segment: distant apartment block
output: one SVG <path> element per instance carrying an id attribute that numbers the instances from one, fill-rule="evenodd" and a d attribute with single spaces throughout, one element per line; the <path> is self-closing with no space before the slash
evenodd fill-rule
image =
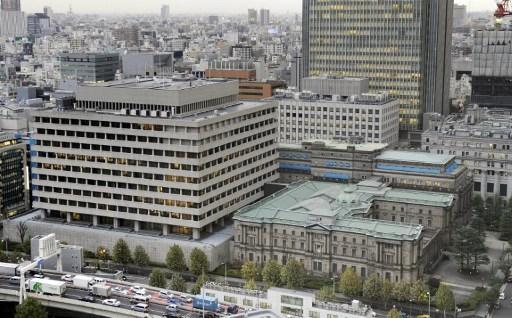
<path id="1" fill-rule="evenodd" d="M 276 106 L 271 102 L 238 102 L 238 81 L 219 80 L 201 81 L 183 76 L 170 79 L 133 79 L 80 86 L 77 92 L 77 108 L 66 111 L 42 111 L 35 116 L 31 125 L 36 143 L 33 147 L 33 206 L 44 210 L 43 217 L 96 226 L 109 226 L 141 232 L 149 232 L 164 235 L 179 235 L 199 239 L 202 232 L 211 232 L 238 209 L 263 197 L 263 184 L 277 180 L 276 121 Z"/>
<path id="2" fill-rule="evenodd" d="M 276 91 L 280 89 L 286 89 L 286 83 L 282 81 L 268 81 L 264 82 L 250 81 L 240 81 L 239 87 L 240 93 L 240 99 L 245 100 L 260 100 L 264 99 L 269 98 L 275 95 Z"/>
<path id="3" fill-rule="evenodd" d="M 142 77 L 151 76 L 149 77 L 158 76 L 172 76 L 174 71 L 174 61 L 172 53 L 129 53 L 125 55 L 122 55 L 122 63 L 123 75 L 126 77 L 134 77 L 138 76 Z"/>
<path id="4" fill-rule="evenodd" d="M 120 69 L 119 55 L 116 53 L 63 53 L 59 56 L 61 71 L 61 75 L 63 79 L 74 79 L 85 82 L 101 82 L 114 81 L 116 72 Z"/>
<path id="5" fill-rule="evenodd" d="M 252 46 L 238 44 L 240 45 L 236 45 L 231 48 L 231 55 L 234 59 L 238 59 L 246 61 L 252 59 L 253 55 L 253 50 Z"/>
<path id="6" fill-rule="evenodd" d="M 248 9 L 248 24 L 254 25 L 252 24 L 258 24 L 258 14 L 257 10 L 253 9 Z"/>

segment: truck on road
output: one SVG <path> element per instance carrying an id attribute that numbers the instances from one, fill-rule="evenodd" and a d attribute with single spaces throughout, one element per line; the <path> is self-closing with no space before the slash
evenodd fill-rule
<path id="1" fill-rule="evenodd" d="M 89 290 L 91 286 L 93 281 L 93 277 L 88 276 L 84 275 L 76 275 L 73 279 L 73 286 L 77 288 Z"/>
<path id="2" fill-rule="evenodd" d="M 217 298 L 208 296 L 196 295 L 193 300 L 193 308 L 201 310 L 203 310 L 203 309 L 207 311 L 216 312 L 219 306 Z"/>
<path id="3" fill-rule="evenodd" d="M 95 296 L 106 298 L 110 297 L 112 293 L 111 287 L 107 285 L 101 284 L 96 284 L 91 287 L 90 295 L 91 294 Z"/>
<path id="4" fill-rule="evenodd" d="M 65 294 L 66 288 L 66 284 L 65 282 L 47 279 L 31 278 L 26 283 L 26 287 L 27 291 L 37 293 L 50 295 L 61 296 Z"/>
<path id="5" fill-rule="evenodd" d="M 18 267 L 20 266 L 19 264 L 7 263 L 0 262 L 0 275 L 4 276 L 8 276 L 10 277 L 19 275 Z"/>

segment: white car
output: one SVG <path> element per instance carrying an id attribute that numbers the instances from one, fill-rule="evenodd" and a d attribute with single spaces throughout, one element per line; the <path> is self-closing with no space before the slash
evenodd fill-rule
<path id="1" fill-rule="evenodd" d="M 174 312 L 177 311 L 177 305 L 175 304 L 168 304 L 170 305 L 166 306 L 166 311 Z"/>
<path id="2" fill-rule="evenodd" d="M 162 298 L 166 299 L 170 299 L 174 298 L 174 296 L 170 291 L 166 290 L 161 290 L 159 294 L 159 297 Z"/>
<path id="3" fill-rule="evenodd" d="M 128 294 L 128 290 L 121 287 L 115 287 L 111 290 L 113 290 L 113 292 L 121 294 L 126 295 Z"/>
<path id="4" fill-rule="evenodd" d="M 145 295 L 146 293 L 146 292 L 145 288 L 138 286 L 134 286 L 130 288 L 130 291 L 136 294 L 141 295 Z"/>
<path id="5" fill-rule="evenodd" d="M 121 302 L 115 299 L 106 299 L 102 301 L 102 304 L 105 305 L 117 307 L 120 307 Z"/>
<path id="6" fill-rule="evenodd" d="M 67 275 L 63 275 L 61 278 L 62 281 L 68 282 L 72 282 L 73 280 L 73 276 L 68 274 Z"/>
<path id="7" fill-rule="evenodd" d="M 33 276 L 34 278 L 43 279 L 45 278 L 44 274 L 40 273 L 35 274 Z"/>
<path id="8" fill-rule="evenodd" d="M 183 300 L 187 303 L 191 303 L 193 302 L 193 298 L 189 296 L 183 296 Z"/>
<path id="9" fill-rule="evenodd" d="M 504 300 L 505 299 L 505 295 L 504 292 L 501 292 L 499 295 L 499 300 Z"/>

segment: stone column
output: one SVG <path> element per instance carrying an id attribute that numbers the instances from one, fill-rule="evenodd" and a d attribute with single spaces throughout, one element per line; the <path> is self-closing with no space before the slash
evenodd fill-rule
<path id="1" fill-rule="evenodd" d="M 139 221 L 134 221 L 134 230 L 135 232 L 139 232 L 140 226 Z"/>
<path id="2" fill-rule="evenodd" d="M 223 217 L 219 219 L 219 223 L 221 227 L 224 227 L 225 225 L 224 217 Z"/>
<path id="3" fill-rule="evenodd" d="M 119 227 L 119 219 L 117 218 L 113 218 L 113 228 L 116 229 Z"/>
<path id="4" fill-rule="evenodd" d="M 98 216 L 94 215 L 93 216 L 93 225 L 95 228 L 98 224 Z"/>
<path id="5" fill-rule="evenodd" d="M 69 223 L 67 224 L 71 223 L 71 212 L 67 212 L 66 215 L 66 223 Z"/>
<path id="6" fill-rule="evenodd" d="M 194 228 L 193 231 L 193 239 L 195 240 L 199 240 L 200 238 L 200 229 L 196 228 Z"/>
<path id="7" fill-rule="evenodd" d="M 207 229 L 208 233 L 213 233 L 213 223 L 211 223 L 207 225 Z"/>
<path id="8" fill-rule="evenodd" d="M 167 236 L 168 235 L 168 231 L 169 227 L 167 224 L 163 224 L 163 236 Z"/>
<path id="9" fill-rule="evenodd" d="M 43 220 L 47 219 L 46 218 L 46 211 L 45 209 L 41 209 L 40 212 L 40 218 Z"/>

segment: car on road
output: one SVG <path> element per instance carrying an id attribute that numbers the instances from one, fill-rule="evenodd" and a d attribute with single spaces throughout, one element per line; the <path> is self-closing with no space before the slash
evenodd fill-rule
<path id="1" fill-rule="evenodd" d="M 119 300 L 113 299 L 106 299 L 102 301 L 102 304 L 105 305 L 116 307 L 120 307 L 120 303 L 121 304 Z"/>
<path id="2" fill-rule="evenodd" d="M 232 314 L 237 314 L 239 311 L 239 307 L 236 305 L 229 305 L 227 308 L 227 313 Z"/>
<path id="3" fill-rule="evenodd" d="M 45 278 L 44 274 L 42 273 L 37 273 L 32 276 L 35 278 L 41 279 Z"/>
<path id="4" fill-rule="evenodd" d="M 173 298 L 174 296 L 170 291 L 166 290 L 161 290 L 159 293 L 159 297 L 162 298 L 167 299 L 169 298 Z"/>
<path id="5" fill-rule="evenodd" d="M 67 282 L 73 282 L 73 275 L 66 274 L 66 275 L 61 276 L 61 280 Z"/>
<path id="6" fill-rule="evenodd" d="M 137 303 L 139 304 L 132 305 L 131 308 L 134 311 L 147 313 L 149 310 L 149 305 L 144 303 Z"/>
<path id="7" fill-rule="evenodd" d="M 502 291 L 499 295 L 499 300 L 504 300 L 505 298 L 505 293 L 503 292 Z"/>
<path id="8" fill-rule="evenodd" d="M 512 283 L 512 275 L 510 275 L 509 277 L 508 275 L 507 281 L 508 283 Z"/>
<path id="9" fill-rule="evenodd" d="M 166 318 L 181 318 L 182 316 L 177 312 L 167 312 L 161 317 Z"/>
<path id="10" fill-rule="evenodd" d="M 151 297 L 148 295 L 143 295 L 135 294 L 130 300 L 130 302 L 135 303 L 148 303 Z"/>
<path id="11" fill-rule="evenodd" d="M 130 291 L 136 294 L 143 295 L 147 294 L 146 293 L 146 292 L 145 288 L 138 286 L 134 286 L 130 288 Z"/>
<path id="12" fill-rule="evenodd" d="M 173 312 L 177 311 L 177 305 L 175 304 L 168 304 L 170 305 L 166 306 L 166 311 L 170 312 L 175 311 Z"/>
<path id="13" fill-rule="evenodd" d="M 187 303 L 191 303 L 193 302 L 193 298 L 189 296 L 182 296 L 183 301 Z"/>
<path id="14" fill-rule="evenodd" d="M 83 296 L 85 297 L 81 297 L 80 300 L 85 302 L 94 303 L 95 301 L 95 297 L 91 296 Z"/>
<path id="15" fill-rule="evenodd" d="M 18 285 L 20 284 L 20 279 L 22 279 L 18 276 L 12 276 L 14 277 L 10 277 L 9 280 L 9 284 Z"/>

